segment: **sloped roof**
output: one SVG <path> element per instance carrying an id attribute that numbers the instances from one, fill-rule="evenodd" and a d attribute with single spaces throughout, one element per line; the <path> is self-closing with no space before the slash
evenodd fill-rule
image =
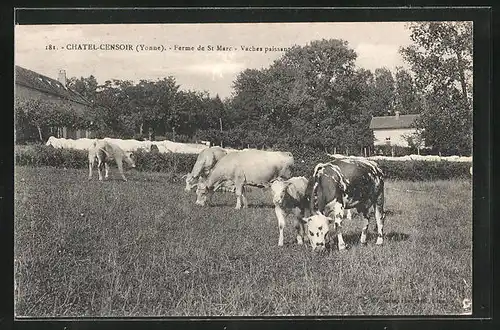
<path id="1" fill-rule="evenodd" d="M 412 115 L 399 115 L 399 119 L 395 116 L 388 116 L 372 117 L 370 125 L 370 129 L 389 129 L 406 128 L 410 128 L 414 122 L 419 116 L 417 113 Z"/>
<path id="2" fill-rule="evenodd" d="M 21 67 L 17 65 L 15 67 L 15 83 L 44 93 L 51 94 L 55 96 L 88 106 L 91 106 L 91 103 L 79 94 L 63 85 L 58 81 L 30 70 Z"/>

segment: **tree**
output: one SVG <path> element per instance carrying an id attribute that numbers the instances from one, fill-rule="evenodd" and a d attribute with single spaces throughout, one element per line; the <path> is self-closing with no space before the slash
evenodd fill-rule
<path id="1" fill-rule="evenodd" d="M 402 114 L 417 114 L 421 112 L 422 106 L 420 96 L 417 92 L 417 90 L 412 77 L 411 77 L 410 73 L 401 67 L 398 67 L 395 75 L 396 85 L 395 105 L 395 109 Z"/>
<path id="2" fill-rule="evenodd" d="M 15 114 L 18 122 L 23 122 L 36 128 L 38 132 L 38 138 L 42 143 L 44 140 L 43 131 L 49 127 L 56 127 L 71 126 L 78 127 L 85 126 L 86 122 L 73 106 L 67 104 L 38 98 L 27 99 L 16 97 L 15 104 Z M 23 129 L 23 127 L 19 127 L 16 129 Z"/>
<path id="3" fill-rule="evenodd" d="M 467 153 L 471 151 L 472 136 L 472 22 L 419 22 L 408 24 L 411 34 L 411 38 L 414 44 L 400 49 L 400 53 L 409 64 L 415 75 L 415 81 L 418 88 L 424 95 L 424 104 L 421 116 L 417 122 L 418 127 L 424 129 L 423 133 L 426 143 L 441 151 L 453 151 L 461 153 Z"/>
<path id="4" fill-rule="evenodd" d="M 394 110 L 395 96 L 395 83 L 391 71 L 386 68 L 378 68 L 375 70 L 374 81 L 374 88 L 373 92 L 374 102 L 373 116 L 382 116 L 392 114 Z"/>

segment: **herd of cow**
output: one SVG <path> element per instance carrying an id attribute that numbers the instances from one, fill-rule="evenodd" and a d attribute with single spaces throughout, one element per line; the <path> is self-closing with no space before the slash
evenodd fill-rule
<path id="1" fill-rule="evenodd" d="M 345 210 L 356 209 L 363 217 L 363 225 L 360 240 L 361 244 L 366 244 L 367 234 L 371 209 L 373 206 L 378 235 L 376 245 L 383 244 L 384 209 L 384 182 L 383 173 L 375 162 L 362 158 L 352 158 L 336 159 L 330 162 L 317 164 L 309 177 L 292 177 L 291 169 L 294 163 L 293 154 L 286 152 L 246 149 L 236 152 L 230 152 L 220 147 L 206 147 L 199 154 L 191 172 L 185 175 L 185 191 L 190 191 L 196 187 L 196 204 L 203 206 L 208 202 L 212 193 L 218 190 L 233 191 L 236 195 L 236 209 L 249 206 L 244 192 L 246 186 L 252 186 L 271 189 L 276 216 L 278 220 L 279 234 L 278 245 L 283 246 L 283 234 L 286 214 L 295 215 L 296 240 L 299 245 L 308 240 L 314 251 L 323 251 L 329 238 L 330 226 L 337 233 L 339 251 L 346 248 L 342 233 L 342 223 Z M 122 148 L 110 139 L 105 138 L 101 140 L 94 139 L 88 148 L 89 171 L 89 181 L 92 177 L 92 170 L 97 160 L 99 180 L 103 179 L 101 172 L 104 166 L 106 171 L 105 178 L 109 177 L 109 161 L 115 160 L 122 178 L 126 181 L 123 171 L 123 161 L 135 168 L 132 153 Z"/>

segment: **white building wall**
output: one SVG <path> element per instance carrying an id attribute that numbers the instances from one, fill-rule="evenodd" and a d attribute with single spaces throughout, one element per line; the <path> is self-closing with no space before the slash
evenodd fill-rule
<path id="1" fill-rule="evenodd" d="M 403 137 L 403 135 L 409 135 L 417 131 L 413 128 L 407 128 L 403 129 L 374 129 L 374 138 L 375 136 L 374 144 L 375 146 L 379 145 L 383 145 L 387 144 L 408 147 L 408 143 Z"/>

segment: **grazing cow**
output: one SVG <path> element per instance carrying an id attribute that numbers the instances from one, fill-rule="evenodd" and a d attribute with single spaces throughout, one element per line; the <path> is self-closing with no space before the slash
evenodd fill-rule
<path id="1" fill-rule="evenodd" d="M 248 207 L 247 199 L 244 194 L 244 188 L 246 185 L 259 187 L 269 187 L 271 181 L 279 177 L 287 179 L 291 176 L 291 167 L 294 161 L 293 155 L 288 152 L 276 152 L 257 150 L 244 150 L 239 152 L 229 153 L 218 161 L 205 182 L 199 182 L 196 190 L 197 198 L 196 204 L 201 205 L 205 205 L 209 195 L 215 190 L 221 187 L 234 187 L 235 193 L 237 197 L 236 209 L 241 209 L 241 201 L 243 198 L 243 207 Z"/>
<path id="2" fill-rule="evenodd" d="M 140 141 L 133 139 L 128 139 L 122 140 L 124 139 L 106 138 L 102 139 L 106 141 L 107 141 L 117 146 L 125 152 L 134 152 L 140 149 L 149 150 L 151 143 L 151 141 Z"/>
<path id="3" fill-rule="evenodd" d="M 185 191 L 189 191 L 197 185 L 196 180 L 201 180 L 203 176 L 203 178 L 207 178 L 211 170 L 219 160 L 228 153 L 221 147 L 214 146 L 209 148 L 204 149 L 198 156 L 195 164 L 193 167 L 191 172 L 186 175 L 186 182 Z"/>
<path id="4" fill-rule="evenodd" d="M 89 150 L 88 156 L 89 164 L 89 173 L 88 180 L 91 180 L 92 176 L 92 169 L 97 158 L 98 164 L 98 170 L 99 180 L 102 181 L 103 180 L 101 171 L 104 164 L 105 170 L 105 178 L 108 178 L 109 174 L 109 164 L 110 160 L 114 160 L 118 167 L 120 173 L 124 181 L 128 181 L 124 175 L 123 170 L 123 160 L 133 168 L 135 168 L 135 164 L 131 156 L 131 152 L 127 152 L 123 151 L 120 147 L 113 143 L 104 139 L 105 140 L 98 140 L 96 139 L 93 144 L 93 145 Z"/>
<path id="5" fill-rule="evenodd" d="M 271 183 L 271 189 L 273 197 L 273 203 L 275 207 L 275 213 L 278 220 L 279 234 L 278 246 L 283 246 L 283 232 L 285 224 L 285 216 L 292 213 L 296 216 L 295 227 L 298 231 L 297 236 L 297 244 L 303 244 L 303 228 L 301 221 L 304 215 L 304 205 L 306 189 L 309 181 L 303 176 L 300 177 L 293 177 L 287 180 L 283 180 L 279 178 L 275 180 Z"/>
<path id="6" fill-rule="evenodd" d="M 329 231 L 329 224 L 334 222 L 337 232 L 339 250 L 343 250 L 346 246 L 342 236 L 342 217 L 344 209 L 355 208 L 364 218 L 363 226 L 360 240 L 362 244 L 366 244 L 366 238 L 369 221 L 369 210 L 373 205 L 375 212 L 375 218 L 377 223 L 378 235 L 376 245 L 383 244 L 383 226 L 384 186 L 383 173 L 375 162 L 364 159 L 339 159 L 328 163 L 320 163 L 315 167 L 313 177 L 309 182 L 307 191 L 310 192 L 309 199 L 309 211 L 312 215 L 303 219 L 303 223 L 307 228 L 307 234 L 313 250 L 322 250 L 325 246 L 326 237 Z"/>
<path id="7" fill-rule="evenodd" d="M 58 149 L 63 149 L 61 148 L 69 149 L 73 148 L 73 142 L 74 140 L 63 138 L 57 138 L 53 136 L 50 136 L 46 143 L 46 146 L 51 146 Z"/>

